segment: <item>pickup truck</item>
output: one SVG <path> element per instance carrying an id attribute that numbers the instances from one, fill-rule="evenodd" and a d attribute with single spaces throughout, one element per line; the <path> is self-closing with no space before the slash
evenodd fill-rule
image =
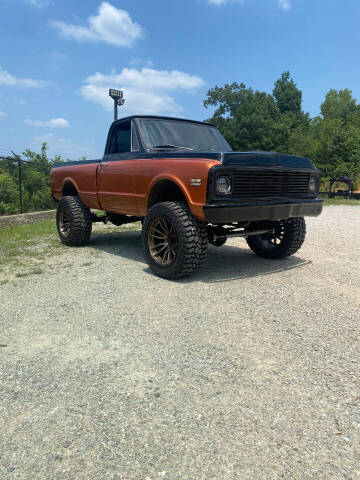
<path id="1" fill-rule="evenodd" d="M 304 216 L 318 216 L 322 210 L 322 200 L 317 198 L 320 182 L 320 173 L 306 157 L 264 152 L 234 152 L 216 127 L 208 123 L 160 116 L 131 116 L 113 122 L 109 131 L 103 159 L 54 164 L 50 178 L 53 198 L 58 202 L 56 220 L 59 237 L 64 244 L 74 246 L 86 244 L 90 239 L 93 221 L 109 221 L 118 226 L 132 222 L 142 221 L 142 244 L 145 259 L 153 272 L 164 278 L 179 278 L 193 273 L 206 259 L 208 243 L 221 247 L 229 237 L 244 237 L 252 251 L 263 258 L 276 259 L 292 255 L 302 246 L 306 231 Z M 105 216 L 99 218 L 93 210 L 105 210 Z"/>

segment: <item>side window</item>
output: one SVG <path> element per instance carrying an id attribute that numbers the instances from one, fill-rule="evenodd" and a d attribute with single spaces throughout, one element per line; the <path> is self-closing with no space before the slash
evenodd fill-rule
<path id="1" fill-rule="evenodd" d="M 131 150 L 131 121 L 127 121 L 121 123 L 115 127 L 110 138 L 109 151 L 110 154 L 130 152 Z"/>
<path id="2" fill-rule="evenodd" d="M 139 151 L 139 145 L 136 133 L 133 124 L 132 126 L 132 151 L 136 151 L 135 152 Z"/>

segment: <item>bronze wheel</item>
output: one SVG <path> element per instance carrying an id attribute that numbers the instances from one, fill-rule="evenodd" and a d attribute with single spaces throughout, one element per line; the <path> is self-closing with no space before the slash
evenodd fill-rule
<path id="1" fill-rule="evenodd" d="M 87 244 L 90 238 L 92 227 L 92 219 L 90 211 L 87 207 L 84 206 L 79 197 L 75 196 L 66 196 L 61 198 L 58 204 L 56 219 L 58 233 L 60 239 L 64 244 L 74 246 Z"/>
<path id="2" fill-rule="evenodd" d="M 151 207 L 143 222 L 142 237 L 143 250 L 145 259 L 153 272 L 161 277 L 169 279 L 175 279 L 184 277 L 194 272 L 201 264 L 205 260 L 207 251 L 207 231 L 204 225 L 200 223 L 191 214 L 184 204 L 176 202 L 160 202 Z"/>
<path id="3" fill-rule="evenodd" d="M 178 249 L 178 238 L 174 228 L 166 217 L 160 217 L 153 219 L 148 230 L 148 242 L 150 254 L 155 261 L 161 265 L 168 266 L 172 264 L 176 257 Z"/>
<path id="4" fill-rule="evenodd" d="M 64 237 L 68 237 L 70 233 L 70 218 L 66 211 L 62 210 L 60 213 L 59 218 L 59 229 L 61 233 Z"/>

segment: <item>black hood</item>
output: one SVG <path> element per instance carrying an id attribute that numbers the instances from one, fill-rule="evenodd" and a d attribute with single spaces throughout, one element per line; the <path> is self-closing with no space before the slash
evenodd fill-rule
<path id="1" fill-rule="evenodd" d="M 220 160 L 224 165 L 253 166 L 274 166 L 300 168 L 313 168 L 311 161 L 307 158 L 299 156 L 265 152 L 230 152 L 226 153 L 222 153 Z"/>
<path id="2" fill-rule="evenodd" d="M 178 151 L 171 150 L 159 152 L 140 152 L 122 153 L 114 155 L 105 155 L 102 161 L 154 158 L 187 158 L 191 159 L 200 158 L 217 160 L 225 166 L 233 165 L 239 167 L 243 166 L 248 167 L 268 167 L 303 168 L 315 169 L 310 160 L 304 157 L 291 155 L 265 152 L 223 152 L 187 151 Z M 92 160 L 68 162 L 56 163 L 53 168 L 83 164 L 98 163 L 102 160 Z"/>

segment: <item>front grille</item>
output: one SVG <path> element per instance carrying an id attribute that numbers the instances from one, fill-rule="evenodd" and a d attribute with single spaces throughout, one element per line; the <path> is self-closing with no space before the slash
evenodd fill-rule
<path id="1" fill-rule="evenodd" d="M 310 174 L 306 173 L 285 171 L 281 172 L 269 171 L 242 171 L 233 173 L 233 183 L 232 196 L 239 197 L 266 196 L 281 196 L 304 195 L 309 193 L 309 178 Z"/>

